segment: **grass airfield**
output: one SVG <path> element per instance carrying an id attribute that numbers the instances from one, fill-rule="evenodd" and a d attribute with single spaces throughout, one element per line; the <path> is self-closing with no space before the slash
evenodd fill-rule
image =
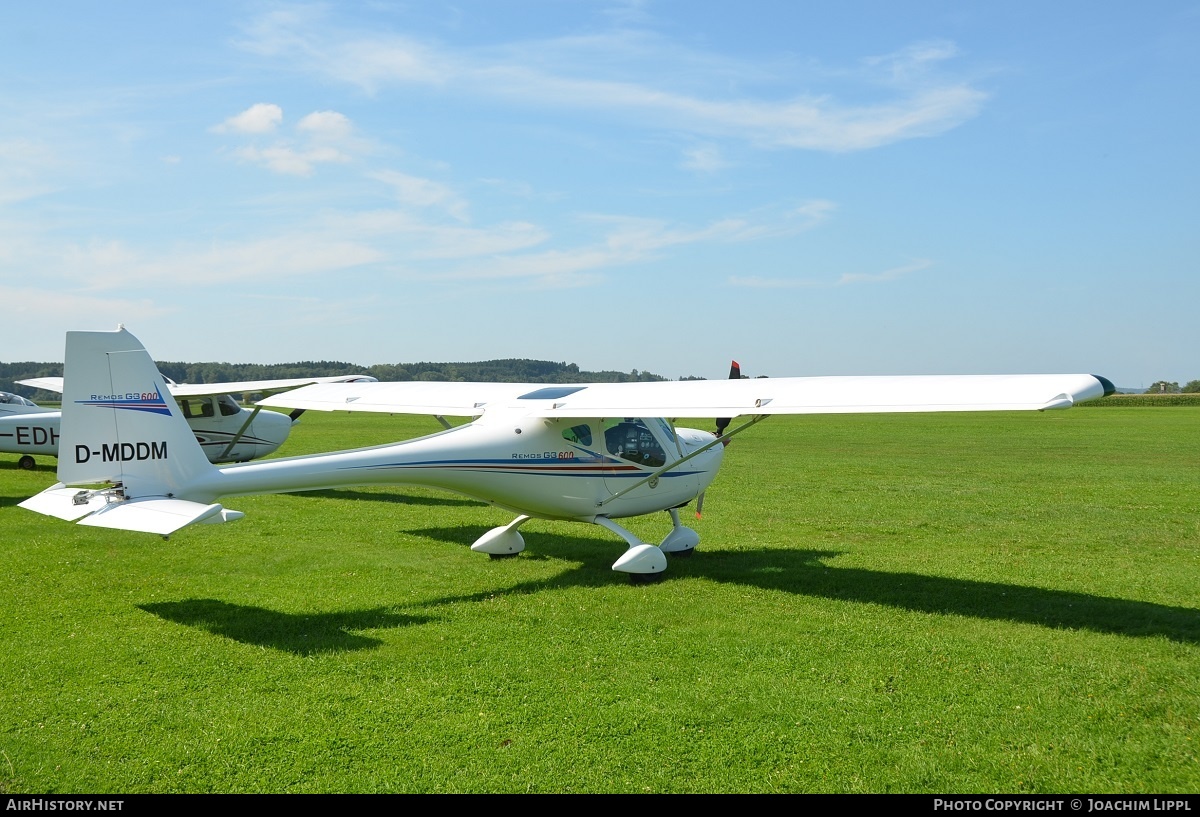
<path id="1" fill-rule="evenodd" d="M 702 544 L 691 559 L 673 559 L 662 583 L 636 587 L 610 568 L 625 544 L 596 526 L 532 521 L 522 528 L 528 549 L 516 559 L 492 560 L 468 550 L 472 540 L 511 515 L 465 498 L 421 488 L 367 488 L 226 500 L 248 516 L 233 524 L 193 526 L 165 541 L 156 536 L 86 528 L 24 511 L 15 504 L 54 482 L 53 459 L 22 472 L 11 454 L 0 461 L 0 793 L 353 792 L 669 792 L 1194 793 L 1200 790 L 1200 408 L 1078 408 L 1066 412 L 774 417 L 735 439 L 697 521 Z M 380 443 L 438 430 L 431 418 L 308 413 L 280 456 Z M 670 521 L 664 514 L 627 521 L 646 542 L 662 539 Z"/>

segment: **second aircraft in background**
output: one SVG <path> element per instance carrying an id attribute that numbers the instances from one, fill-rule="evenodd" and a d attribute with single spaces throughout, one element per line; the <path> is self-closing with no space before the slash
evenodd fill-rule
<path id="1" fill-rule="evenodd" d="M 272 454 L 285 442 L 296 419 L 303 412 L 295 410 L 289 414 L 240 406 L 233 394 L 271 394 L 316 383 L 372 382 L 377 379 L 366 374 L 200 384 L 178 384 L 167 381 L 167 386 L 208 460 L 213 463 L 245 462 Z M 18 466 L 27 470 L 35 467 L 35 456 L 59 456 L 62 411 L 44 408 L 23 397 L 7 392 L 0 392 L 0 453 L 19 454 Z M 58 393 L 63 392 L 63 379 L 58 376 L 16 381 L 22 385 Z"/>

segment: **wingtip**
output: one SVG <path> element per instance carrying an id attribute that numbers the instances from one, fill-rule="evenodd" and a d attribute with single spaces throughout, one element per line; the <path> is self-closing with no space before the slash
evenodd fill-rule
<path id="1" fill-rule="evenodd" d="M 1102 386 L 1104 391 L 1103 396 L 1108 396 L 1114 394 L 1116 391 L 1114 384 L 1106 378 L 1098 375 L 1092 375 Z"/>

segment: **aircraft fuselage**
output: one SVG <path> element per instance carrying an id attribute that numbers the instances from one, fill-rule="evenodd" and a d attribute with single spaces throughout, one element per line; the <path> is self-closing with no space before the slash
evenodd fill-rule
<path id="1" fill-rule="evenodd" d="M 550 420 L 518 413 L 495 412 L 468 424 L 404 442 L 354 450 L 217 468 L 188 488 L 187 499 L 208 502 L 226 496 L 326 489 L 375 484 L 404 484 L 430 486 L 458 493 L 526 515 L 550 519 L 591 520 L 598 516 L 619 518 L 661 511 L 688 503 L 704 490 L 716 475 L 724 449 L 719 444 L 683 464 L 649 480 L 616 498 L 612 496 L 715 439 L 711 433 L 692 429 L 674 429 L 663 420 L 626 418 Z"/>

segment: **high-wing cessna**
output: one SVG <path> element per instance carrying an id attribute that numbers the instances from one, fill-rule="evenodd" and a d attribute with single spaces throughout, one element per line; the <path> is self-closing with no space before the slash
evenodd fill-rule
<path id="1" fill-rule="evenodd" d="M 159 372 L 138 340 L 122 328 L 114 332 L 68 332 L 58 484 L 19 504 L 27 509 L 92 526 L 168 534 L 195 522 L 223 522 L 244 516 L 215 502 L 219 497 L 384 484 L 426 485 L 463 494 L 518 514 L 512 522 L 481 535 L 471 549 L 497 556 L 515 555 L 525 547 L 518 528 L 532 518 L 597 523 L 623 538 L 629 547 L 613 566 L 636 582 L 658 579 L 667 566 L 666 554 L 687 555 L 698 545 L 699 535 L 679 522 L 679 508 L 699 499 L 718 472 L 727 438 L 774 414 L 1040 410 L 1065 408 L 1115 391 L 1108 379 L 1086 374 L 988 376 L 820 377 L 561 385 L 445 382 L 387 382 L 313 385 L 265 399 L 261 404 L 299 409 L 350 410 L 433 415 L 472 417 L 473 421 L 418 438 L 376 447 L 218 467 L 207 462 Z M 615 519 L 666 511 L 673 526 L 659 545 L 644 543 Z M 720 434 L 674 426 L 674 418 L 744 418 L 736 429 Z"/>
<path id="2" fill-rule="evenodd" d="M 300 411 L 286 415 L 278 412 L 244 408 L 233 398 L 234 393 L 266 393 L 318 383 L 375 381 L 365 374 L 319 377 L 204 384 L 177 384 L 165 379 L 166 385 L 209 461 L 215 463 L 244 462 L 271 454 L 285 442 Z M 25 470 L 35 468 L 34 455 L 59 456 L 61 412 L 40 407 L 25 398 L 6 392 L 0 392 L 0 453 L 20 454 L 18 465 Z M 16 381 L 20 384 L 53 392 L 63 392 L 63 377 L 44 377 Z"/>

